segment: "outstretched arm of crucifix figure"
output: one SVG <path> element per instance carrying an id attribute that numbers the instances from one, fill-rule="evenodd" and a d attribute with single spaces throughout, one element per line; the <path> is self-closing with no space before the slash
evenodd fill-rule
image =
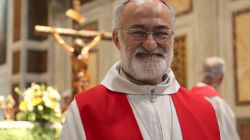
<path id="1" fill-rule="evenodd" d="M 82 51 L 81 49 L 81 55 L 85 58 L 83 59 L 88 59 L 89 55 L 89 51 L 95 47 L 96 47 L 96 45 L 100 42 L 102 37 L 103 37 L 104 33 L 104 31 L 103 33 L 102 31 L 97 34 L 97 35 L 90 43 L 83 47 Z"/>
<path id="2" fill-rule="evenodd" d="M 59 33 L 56 32 L 55 29 L 53 29 L 51 35 L 52 33 L 52 36 L 56 41 L 57 42 L 59 43 L 60 47 L 62 47 L 66 52 L 67 53 L 70 55 L 72 55 L 74 51 L 74 48 L 70 46 L 70 45 L 66 43 Z"/>

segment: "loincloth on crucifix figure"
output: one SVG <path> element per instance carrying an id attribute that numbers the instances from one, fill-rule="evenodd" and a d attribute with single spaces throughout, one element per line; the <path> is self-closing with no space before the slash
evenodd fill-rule
<path id="1" fill-rule="evenodd" d="M 73 42 L 72 46 L 67 43 L 57 31 L 53 28 L 51 34 L 56 41 L 66 52 L 71 58 L 72 66 L 72 75 L 73 73 L 72 80 L 72 85 L 73 91 L 77 92 L 81 92 L 85 90 L 88 85 L 89 77 L 87 73 L 88 65 L 88 61 L 90 53 L 90 51 L 94 49 L 96 46 L 101 40 L 104 35 L 104 32 L 101 31 L 97 33 L 97 34 L 89 43 L 85 43 L 85 42 L 83 39 L 79 38 L 75 38 L 73 41 Z"/>

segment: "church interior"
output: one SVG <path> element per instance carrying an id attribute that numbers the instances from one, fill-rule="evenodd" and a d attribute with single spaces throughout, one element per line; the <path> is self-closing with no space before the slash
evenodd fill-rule
<path id="1" fill-rule="evenodd" d="M 79 92 L 95 86 L 100 83 L 111 66 L 120 59 L 120 55 L 112 40 L 112 18 L 114 9 L 122 0 L 0 0 L 0 112 L 8 107 L 3 108 L 3 103 L 7 101 L 10 94 L 13 99 L 12 113 L 9 119 L 17 121 L 15 115 L 19 111 L 20 105 L 24 97 L 17 92 L 21 89 L 26 89 L 35 83 L 56 89 L 61 97 L 68 92 L 75 94 Z M 223 97 L 235 113 L 237 128 L 241 140 L 250 140 L 250 95 L 249 91 L 250 79 L 250 60 L 248 57 L 250 54 L 250 0 L 164 0 L 168 3 L 173 6 L 176 13 L 176 26 L 174 48 L 174 56 L 172 68 L 177 79 L 181 86 L 189 89 L 199 81 L 203 62 L 207 57 L 214 56 L 219 56 L 225 60 L 226 68 L 224 80 L 219 90 Z M 93 48 L 87 52 L 85 60 L 85 55 L 80 60 L 75 58 L 71 53 L 70 48 L 74 47 L 74 41 L 80 38 L 80 43 L 90 44 L 94 43 Z M 10 128 L 6 122 L 6 116 L 1 118 L 1 112 L 0 113 L 0 135 L 6 134 L 6 127 Z M 101 33 L 104 35 L 101 39 L 95 38 Z M 56 31 L 57 39 L 53 35 Z M 62 106 L 63 101 L 59 101 Z M 91 42 L 95 39 L 96 42 Z"/>

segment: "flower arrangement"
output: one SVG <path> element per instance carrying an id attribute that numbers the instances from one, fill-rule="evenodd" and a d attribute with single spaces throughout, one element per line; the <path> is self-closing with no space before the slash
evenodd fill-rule
<path id="1" fill-rule="evenodd" d="M 62 115 L 60 109 L 60 99 L 61 99 L 60 95 L 57 90 L 52 87 L 47 87 L 44 85 L 39 85 L 35 83 L 32 83 L 31 87 L 27 88 L 26 90 L 22 90 L 19 88 L 15 88 L 15 91 L 19 94 L 23 96 L 23 100 L 20 104 L 19 106 L 20 112 L 18 112 L 17 116 L 17 120 L 23 120 L 40 123 L 40 125 L 45 126 L 45 124 L 50 123 L 60 122 L 62 118 Z"/>

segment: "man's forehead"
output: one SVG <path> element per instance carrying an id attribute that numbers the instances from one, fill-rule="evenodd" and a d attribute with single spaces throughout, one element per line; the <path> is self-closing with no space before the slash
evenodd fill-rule
<path id="1" fill-rule="evenodd" d="M 171 23 L 171 15 L 167 8 L 159 2 L 161 0 L 126 0 L 126 2 L 132 2 L 126 5 L 123 11 L 122 22 L 121 26 L 126 28 L 127 26 L 128 28 L 131 27 L 133 25 L 144 25 L 149 29 L 151 29 L 158 25 L 163 25 L 167 27 L 170 27 Z"/>
<path id="2" fill-rule="evenodd" d="M 150 28 L 155 29 L 170 29 L 170 27 L 168 25 L 164 24 L 155 25 L 151 27 L 151 26 L 140 24 L 135 24 L 133 25 L 132 25 L 128 28 L 133 29 L 152 29 Z"/>
<path id="3" fill-rule="evenodd" d="M 169 11 L 169 8 L 167 4 L 162 0 L 125 0 L 123 5 L 125 9 L 129 9 L 128 11 L 129 13 L 133 11 L 133 13 L 135 9 L 138 11 L 142 10 L 147 11 L 146 7 L 147 8 L 154 9 L 158 9 L 160 11 L 162 9 L 168 9 Z M 127 10 L 125 10 L 123 10 L 125 11 Z"/>
<path id="4" fill-rule="evenodd" d="M 124 0 L 123 4 L 125 5 L 126 4 L 130 2 L 131 1 L 133 0 Z M 161 2 L 165 5 L 167 6 L 166 2 L 163 0 L 158 0 Z M 146 0 L 141 0 L 144 1 Z"/>

